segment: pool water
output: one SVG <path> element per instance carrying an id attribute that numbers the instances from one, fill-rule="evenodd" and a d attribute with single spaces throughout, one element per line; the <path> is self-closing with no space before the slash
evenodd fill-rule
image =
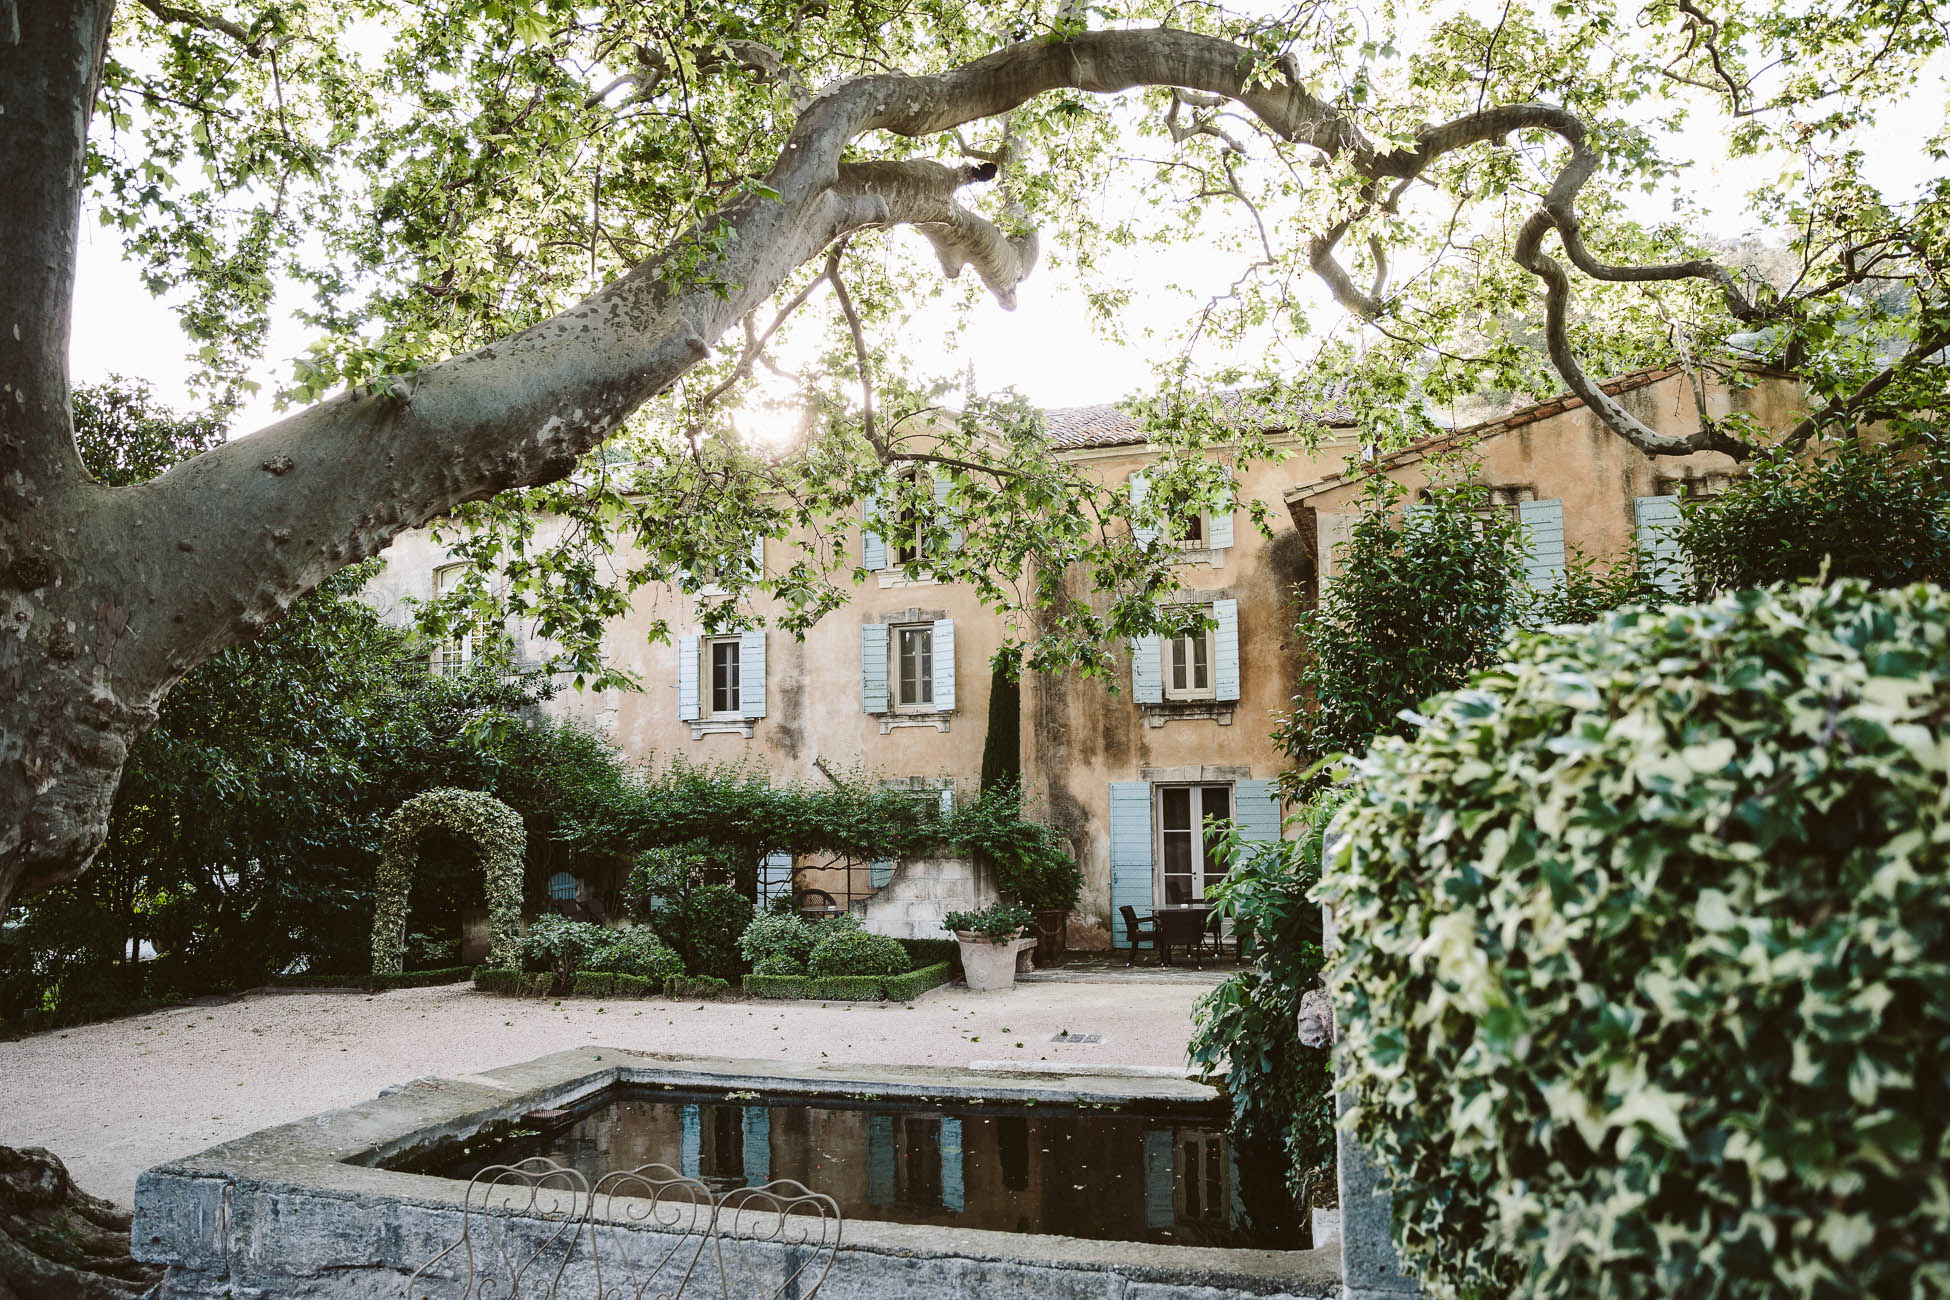
<path id="1" fill-rule="evenodd" d="M 1275 1161 L 1262 1177 L 1245 1180 L 1225 1130 L 1224 1110 L 1211 1106 L 1160 1106 L 1140 1110 L 954 1100 L 927 1102 L 829 1096 L 760 1098 L 739 1094 L 625 1087 L 604 1091 L 547 1128 L 477 1145 L 419 1171 L 467 1180 L 485 1167 L 540 1155 L 577 1168 L 592 1180 L 606 1172 L 664 1163 L 720 1192 L 787 1177 L 834 1198 L 847 1218 L 1186 1245 L 1292 1248 L 1305 1244 Z"/>

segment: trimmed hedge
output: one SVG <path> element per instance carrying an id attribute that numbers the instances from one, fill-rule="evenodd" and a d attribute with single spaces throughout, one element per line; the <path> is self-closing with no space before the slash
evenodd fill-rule
<path id="1" fill-rule="evenodd" d="M 664 990 L 666 996 L 677 1000 L 712 999 L 726 996 L 733 988 L 728 981 L 712 975 L 671 977 L 665 981 Z"/>
<path id="2" fill-rule="evenodd" d="M 889 937 L 859 930 L 840 930 L 836 928 L 820 937 L 812 949 L 808 964 L 808 973 L 813 976 L 883 976 L 901 973 L 908 965 L 907 954 L 898 942 Z"/>
<path id="3" fill-rule="evenodd" d="M 898 975 L 746 975 L 743 982 L 745 993 L 755 997 L 794 1000 L 848 1001 L 909 1001 L 930 989 L 950 981 L 954 977 L 949 963 L 942 962 Z"/>
<path id="4" fill-rule="evenodd" d="M 1950 714 L 1950 593 L 1924 585 L 1880 593 L 1855 580 L 1825 587 L 1745 591 L 1703 605 L 1624 610 L 1590 627 L 1563 626 L 1517 639 L 1506 663 L 1432 705 L 1413 739 L 1385 738 L 1356 767 L 1356 795 L 1337 827 L 1322 893 L 1334 902 L 1344 949 L 1333 976 L 1342 1032 L 1335 1056 L 1355 1107 L 1355 1132 L 1392 1181 L 1395 1242 L 1429 1294 L 1663 1300 L 1945 1295 L 1950 1289 Z"/>
<path id="5" fill-rule="evenodd" d="M 474 985 L 478 991 L 516 996 L 541 997 L 549 993 L 554 978 L 551 972 L 531 972 L 502 968 L 490 968 L 483 966 L 474 972 Z"/>
<path id="6" fill-rule="evenodd" d="M 891 1001 L 910 1001 L 929 990 L 949 982 L 954 977 L 951 965 L 946 962 L 938 962 L 903 974 L 883 978 L 883 986 L 886 998 Z"/>
<path id="7" fill-rule="evenodd" d="M 270 987 L 356 989 L 375 991 L 436 986 L 464 982 L 474 975 L 476 969 L 468 965 L 430 970 L 381 973 L 307 973 L 274 977 L 268 981 Z"/>
<path id="8" fill-rule="evenodd" d="M 645 998 L 660 995 L 664 990 L 664 982 L 655 978 L 618 972 L 600 972 L 586 971 L 577 973 L 572 980 L 571 993 L 576 996 L 631 998 Z"/>

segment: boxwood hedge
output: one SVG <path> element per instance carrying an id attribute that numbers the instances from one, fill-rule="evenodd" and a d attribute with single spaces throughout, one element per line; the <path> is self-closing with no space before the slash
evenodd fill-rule
<path id="1" fill-rule="evenodd" d="M 1343 949 L 1335 974 L 1356 1133 L 1392 1173 L 1397 1243 L 1431 1293 L 1684 1298 L 1950 1295 L 1950 713 L 1950 595 L 1925 585 L 1881 593 L 1854 584 L 1736 594 L 1705 605 L 1625 610 L 1590 628 L 1554 628 L 1518 639 L 1507 663 L 1440 701 L 1414 738 L 1382 740 L 1358 766 L 1358 795 L 1344 816 L 1323 891 L 1335 904 Z"/>

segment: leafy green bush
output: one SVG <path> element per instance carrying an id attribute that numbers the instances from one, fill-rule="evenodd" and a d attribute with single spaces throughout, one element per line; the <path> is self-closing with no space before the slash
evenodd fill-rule
<path id="1" fill-rule="evenodd" d="M 1508 512 L 1485 510 L 1487 489 L 1472 484 L 1433 487 L 1428 501 L 1397 513 L 1400 488 L 1384 478 L 1375 478 L 1341 556 L 1341 572 L 1298 623 L 1302 652 L 1297 679 L 1299 707 L 1282 719 L 1274 736 L 1302 770 L 1335 753 L 1359 753 L 1378 735 L 1405 735 L 1411 724 L 1400 716 L 1434 694 L 1459 686 L 1471 671 L 1492 664 L 1526 603 L 1521 526 Z"/>
<path id="2" fill-rule="evenodd" d="M 511 969 L 496 969 L 483 966 L 474 971 L 474 985 L 479 991 L 517 996 L 544 996 L 551 990 L 554 976 L 552 972 L 528 972 Z"/>
<path id="3" fill-rule="evenodd" d="M 859 930 L 845 929 L 821 934 L 810 955 L 807 965 L 809 973 L 816 976 L 837 975 L 890 975 L 904 972 L 908 966 L 906 950 L 892 938 Z"/>
<path id="4" fill-rule="evenodd" d="M 785 976 L 805 974 L 805 963 L 783 953 L 777 953 L 760 959 L 754 963 L 752 973 L 764 976 Z"/>
<path id="5" fill-rule="evenodd" d="M 901 974 L 888 976 L 882 981 L 885 998 L 892 1001 L 910 1001 L 931 989 L 948 982 L 953 978 L 953 969 L 948 962 L 938 962 Z"/>
<path id="6" fill-rule="evenodd" d="M 791 970 L 772 970 L 763 973 L 796 973 L 804 971 L 817 937 L 815 926 L 796 914 L 769 913 L 754 918 L 746 927 L 739 940 L 740 951 L 756 972 L 766 962 L 782 958 Z"/>
<path id="7" fill-rule="evenodd" d="M 415 971 L 451 968 L 459 959 L 460 939 L 421 932 L 407 934 L 403 946 L 404 970 Z"/>
<path id="8" fill-rule="evenodd" d="M 608 940 L 608 930 L 593 923 L 575 921 L 553 914 L 536 917 L 516 947 L 522 968 L 528 972 L 549 972 L 561 987 L 566 988 L 577 970 L 583 966 L 591 953 Z"/>
<path id="9" fill-rule="evenodd" d="M 354 978 L 362 986 L 376 991 L 437 986 L 464 982 L 472 978 L 474 967 L 458 966 L 441 969 L 396 972 L 370 973 Z"/>
<path id="10" fill-rule="evenodd" d="M 1323 831 L 1347 796 L 1341 789 L 1320 792 L 1288 821 L 1299 833 L 1277 842 L 1246 843 L 1233 832 L 1222 845 L 1229 873 L 1207 896 L 1249 938 L 1249 967 L 1230 976 L 1195 1004 L 1189 1058 L 1207 1081 L 1222 1087 L 1232 1107 L 1231 1133 L 1243 1176 L 1251 1162 L 1280 1171 L 1274 1189 L 1264 1191 L 1250 1177 L 1243 1180 L 1255 1193 L 1248 1207 L 1256 1226 L 1270 1230 L 1273 1220 L 1293 1218 L 1294 1208 L 1333 1202 L 1336 1163 L 1331 1068 L 1328 1052 L 1300 1044 L 1295 1032 L 1302 996 L 1317 985 L 1324 962 L 1320 907 L 1310 896 L 1320 877 Z"/>
<path id="11" fill-rule="evenodd" d="M 1748 475 L 1733 482 L 1721 495 L 1686 509 L 1678 538 L 1698 595 L 1781 582 L 1809 582 L 1825 572 L 1830 580 L 1858 577 L 1880 588 L 1919 582 L 1950 583 L 1950 454 L 1933 445 L 1864 445 L 1851 438 L 1819 447 L 1803 458 L 1781 450 L 1764 450 L 1750 462 Z"/>
<path id="12" fill-rule="evenodd" d="M 943 918 L 942 927 L 947 930 L 972 933 L 995 942 L 1016 936 L 1020 932 L 1034 926 L 1034 916 L 1024 908 L 1013 904 L 996 903 L 979 910 L 950 912 Z"/>
<path id="13" fill-rule="evenodd" d="M 579 970 L 603 972 L 653 979 L 660 986 L 665 979 L 684 973 L 681 958 L 649 926 L 637 925 L 625 928 L 606 930 L 581 961 Z"/>
<path id="14" fill-rule="evenodd" d="M 1084 877 L 1068 847 L 1052 826 L 1022 818 L 1019 787 L 1013 783 L 984 789 L 979 799 L 953 813 L 946 831 L 956 844 L 993 868 L 998 887 L 1026 907 L 1039 910 L 1073 910 L 1081 892 Z"/>
<path id="15" fill-rule="evenodd" d="M 1940 1294 L 1950 1282 L 1950 663 L 1950 594 L 1925 586 L 1881 592 L 1850 583 L 1737 593 L 1704 606 L 1627 610 L 1591 628 L 1521 636 L 1506 664 L 1442 701 L 1413 740 L 1385 739 L 1358 765 L 1359 789 L 1323 882 L 1346 947 L 1335 971 L 1343 1060 L 1360 1136 L 1394 1178 L 1395 1231 L 1405 1262 L 1440 1297 L 1472 1287 L 1543 1297 L 1794 1297 Z"/>

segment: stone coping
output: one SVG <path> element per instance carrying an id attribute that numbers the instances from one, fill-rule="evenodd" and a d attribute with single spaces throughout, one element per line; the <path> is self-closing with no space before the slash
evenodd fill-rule
<path id="1" fill-rule="evenodd" d="M 138 1181 L 132 1240 L 137 1257 L 168 1263 L 194 1263 L 212 1202 L 237 1192 L 299 1193 L 332 1199 L 379 1199 L 437 1210 L 460 1210 L 468 1184 L 456 1180 L 382 1169 L 378 1165 L 541 1108 L 568 1107 L 614 1084 L 642 1084 L 780 1095 L 832 1094 L 869 1098 L 980 1098 L 1053 1104 L 1214 1103 L 1220 1094 L 1205 1085 L 1177 1077 L 1042 1072 L 1013 1076 L 996 1071 L 911 1066 L 797 1065 L 591 1047 L 566 1051 L 471 1076 L 419 1079 L 390 1088 L 373 1100 L 265 1130 L 150 1169 Z M 1288 1251 L 1161 1245 L 851 1219 L 844 1224 L 844 1250 L 902 1257 L 987 1260 L 1055 1269 L 1102 1270 L 1169 1286 L 1229 1287 L 1252 1293 L 1337 1294 L 1338 1250 Z"/>

